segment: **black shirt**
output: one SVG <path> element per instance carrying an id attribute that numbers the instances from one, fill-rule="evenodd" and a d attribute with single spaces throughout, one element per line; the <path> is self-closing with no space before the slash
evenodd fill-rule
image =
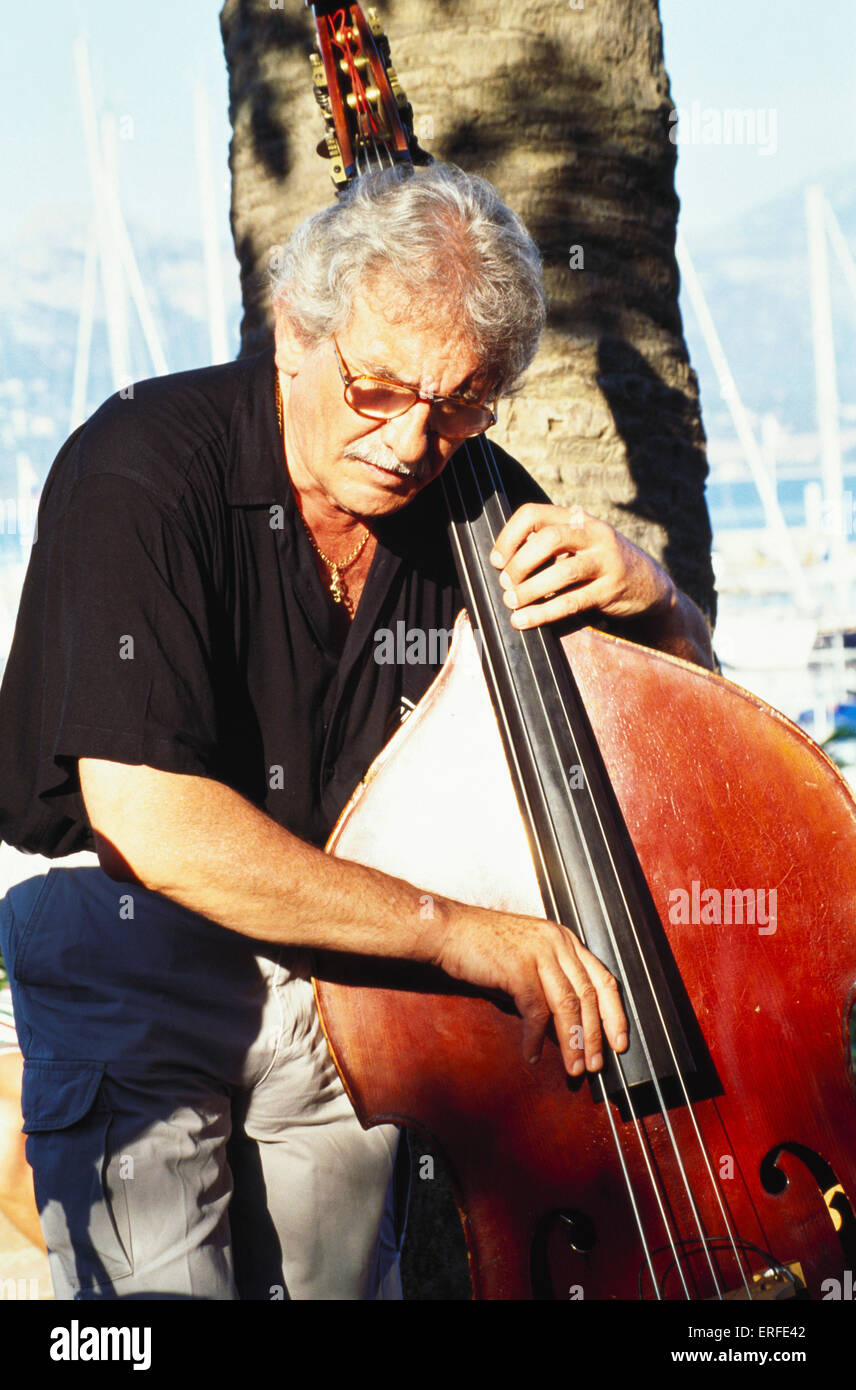
<path id="1" fill-rule="evenodd" d="M 47 478 L 39 508 L 38 527 L 0 697 L 0 839 L 54 857 L 94 846 L 77 777 L 77 758 L 97 758 L 210 777 L 231 786 L 299 837 L 322 846 L 343 806 L 400 718 L 428 687 L 442 661 L 443 644 L 428 645 L 428 661 L 376 660 L 383 631 L 401 636 L 411 630 L 449 632 L 462 605 L 436 484 L 430 485 L 405 508 L 377 523 L 377 551 L 343 649 L 337 641 L 335 619 L 286 475 L 275 412 L 273 353 L 142 383 L 110 400 L 64 445 Z"/>

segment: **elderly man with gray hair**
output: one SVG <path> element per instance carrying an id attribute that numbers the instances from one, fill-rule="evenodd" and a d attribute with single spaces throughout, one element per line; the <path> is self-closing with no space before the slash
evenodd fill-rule
<path id="1" fill-rule="evenodd" d="M 101 867 L 55 869 L 10 891 L 0 912 L 25 1068 L 23 1103 L 27 1150 L 58 1298 L 347 1299 L 397 1296 L 396 1129 L 361 1129 L 324 1044 L 309 983 L 313 948 L 433 962 L 455 979 L 507 992 L 523 1015 L 526 1057 L 535 1058 L 552 1017 L 569 1074 L 602 1066 L 603 1038 L 622 1051 L 627 1027 L 614 979 L 563 925 L 436 900 L 433 920 L 423 921 L 419 888 L 322 851 L 334 821 L 401 716 L 426 692 L 433 666 L 374 661 L 373 634 L 381 627 L 451 628 L 462 601 L 435 482 L 463 440 L 481 434 L 534 355 L 545 314 L 538 253 L 522 225 L 485 181 L 439 166 L 368 176 L 293 234 L 274 283 L 275 353 L 141 384 L 111 399 L 63 447 L 45 486 L 35 546 L 0 700 L 0 837 L 54 857 L 94 847 Z M 498 538 L 493 557 L 519 628 L 587 609 L 637 621 L 661 648 L 709 665 L 706 622 L 658 565 L 600 521 L 548 503 L 520 467 L 508 459 L 507 483 L 518 508 Z"/>

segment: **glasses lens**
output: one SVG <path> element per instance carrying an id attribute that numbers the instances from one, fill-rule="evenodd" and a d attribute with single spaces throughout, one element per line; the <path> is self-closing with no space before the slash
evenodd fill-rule
<path id="1" fill-rule="evenodd" d="M 383 383 L 367 378 L 356 378 L 348 387 L 345 394 L 346 401 L 354 409 L 372 418 L 387 419 L 405 413 L 418 398 L 415 392 L 406 387 Z"/>
<path id="2" fill-rule="evenodd" d="M 352 408 L 366 417 L 376 419 L 391 419 L 403 414 L 420 399 L 416 392 L 407 387 L 383 382 L 373 378 L 354 378 L 346 388 L 345 399 Z M 430 427 L 443 436 L 453 438 L 471 437 L 485 430 L 493 421 L 493 414 L 486 406 L 444 399 L 432 402 L 429 418 Z"/>
<path id="3" fill-rule="evenodd" d="M 447 437 L 469 437 L 484 431 L 493 421 L 493 414 L 486 406 L 448 400 L 435 401 L 432 405 L 430 417 L 432 427 L 439 433 Z"/>

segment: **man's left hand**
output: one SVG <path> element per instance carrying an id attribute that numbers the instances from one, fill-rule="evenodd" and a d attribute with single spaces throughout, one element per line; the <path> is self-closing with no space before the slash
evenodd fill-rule
<path id="1" fill-rule="evenodd" d="M 513 625 L 523 630 L 592 610 L 628 622 L 628 633 L 640 641 L 705 666 L 713 666 L 709 629 L 701 611 L 678 588 L 660 565 L 612 527 L 585 512 L 582 508 L 530 503 L 518 509 L 498 535 L 490 560 L 498 567 Z"/>

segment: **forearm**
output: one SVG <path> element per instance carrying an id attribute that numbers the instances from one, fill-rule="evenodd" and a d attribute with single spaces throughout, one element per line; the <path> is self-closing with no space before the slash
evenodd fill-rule
<path id="1" fill-rule="evenodd" d="M 227 928 L 263 941 L 435 963 L 456 979 L 509 994 L 523 1017 L 522 1049 L 525 1057 L 536 1059 L 552 1014 L 565 1065 L 572 1074 L 602 1066 L 600 1012 L 610 1044 L 621 1051 L 626 1045 L 626 1024 L 615 980 L 562 924 L 462 904 L 433 894 L 428 915 L 422 889 L 378 871 L 327 855 L 295 837 L 234 791 L 217 781 L 99 760 L 79 760 L 81 788 L 103 867 L 112 877 L 135 880 Z"/>
<path id="2" fill-rule="evenodd" d="M 685 593 L 673 586 L 673 592 L 666 603 L 651 613 L 637 619 L 626 620 L 626 631 L 629 639 L 683 659 L 709 670 L 715 669 L 710 629 L 702 612 Z"/>
<path id="3" fill-rule="evenodd" d="M 424 916 L 424 895 L 414 886 L 369 868 L 334 858 L 297 838 L 229 787 L 209 779 L 160 772 L 154 769 L 80 760 L 81 784 L 104 868 L 114 877 L 134 877 L 143 885 L 228 928 L 259 940 L 428 961 L 435 959 L 449 913 L 446 899 L 434 898 L 431 919 Z"/>
<path id="4" fill-rule="evenodd" d="M 44 1243 L 34 1196 L 32 1171 L 26 1160 L 22 1133 L 21 1095 L 23 1060 L 19 1051 L 9 1051 L 0 1056 L 0 1210 L 17 1229 L 35 1245 L 44 1250 Z"/>

